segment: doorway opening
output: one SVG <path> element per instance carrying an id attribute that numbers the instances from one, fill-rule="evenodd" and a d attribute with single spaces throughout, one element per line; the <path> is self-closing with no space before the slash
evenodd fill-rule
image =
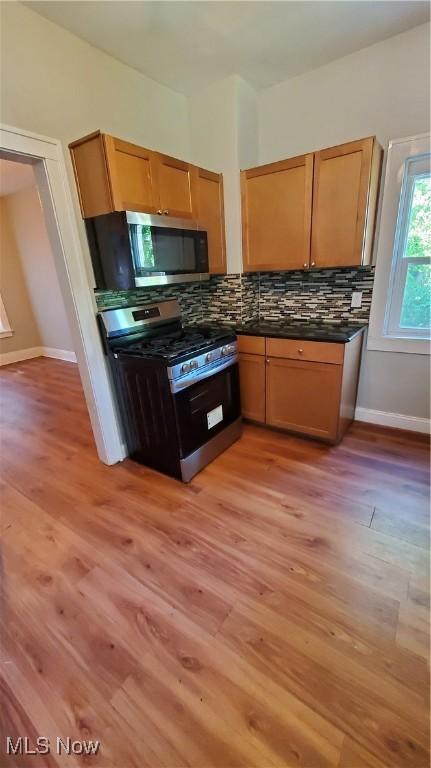
<path id="1" fill-rule="evenodd" d="M 44 302 L 61 308 L 56 320 L 51 317 L 51 323 L 63 324 L 65 347 L 57 346 L 69 361 L 76 359 L 99 458 L 106 464 L 112 464 L 124 459 L 125 452 L 104 356 L 97 328 L 95 306 L 86 271 L 77 229 L 64 158 L 60 141 L 28 133 L 19 129 L 3 126 L 0 130 L 0 161 L 18 165 L 21 176 L 33 174 L 35 181 L 33 193 L 39 201 L 43 214 L 47 241 L 52 257 L 51 274 L 59 291 L 54 299 L 47 287 L 42 298 L 38 296 L 38 304 Z M 13 346 L 14 329 L 5 304 L 0 314 L 4 336 L 0 340 Z M 41 275 L 37 275 L 38 285 L 43 287 L 48 275 L 46 265 Z M 57 348 L 40 343 L 33 346 L 43 348 L 43 354 Z"/>
<path id="2" fill-rule="evenodd" d="M 1 258 L 0 281 L 0 294 L 3 310 L 3 318 L 0 333 L 0 365 L 6 365 L 42 356 L 59 359 L 76 363 L 71 334 L 58 280 L 37 184 L 36 174 L 32 163 L 0 157 L 0 248 Z"/>

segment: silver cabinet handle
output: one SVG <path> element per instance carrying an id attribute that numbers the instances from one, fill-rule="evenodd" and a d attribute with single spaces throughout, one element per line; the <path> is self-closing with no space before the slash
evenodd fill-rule
<path id="1" fill-rule="evenodd" d="M 164 210 L 163 213 L 164 215 L 168 215 L 169 213 L 169 211 L 168 210 Z"/>
<path id="2" fill-rule="evenodd" d="M 313 267 L 317 265 L 316 264 L 313 260 L 313 262 L 311 262 L 311 266 Z"/>
<path id="3" fill-rule="evenodd" d="M 308 264 L 306 263 L 303 264 L 304 269 L 308 268 Z"/>
<path id="4" fill-rule="evenodd" d="M 157 214 L 160 215 L 162 215 L 163 212 L 160 208 L 158 211 L 157 209 Z"/>

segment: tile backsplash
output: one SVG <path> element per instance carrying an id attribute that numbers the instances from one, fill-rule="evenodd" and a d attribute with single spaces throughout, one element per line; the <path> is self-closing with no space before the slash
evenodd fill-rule
<path id="1" fill-rule="evenodd" d="M 367 323 L 370 311 L 374 278 L 374 267 L 316 270 L 307 272 L 259 273 L 259 314 L 262 319 L 277 320 L 283 317 L 298 320 L 302 319 L 331 322 Z M 362 291 L 362 306 L 358 308 L 350 308 L 353 291 Z"/>
<path id="2" fill-rule="evenodd" d="M 171 298 L 178 298 L 184 320 L 189 323 L 215 322 L 233 324 L 256 319 L 270 320 L 289 319 L 319 320 L 323 322 L 347 322 L 355 324 L 368 323 L 374 279 L 374 267 L 316 270 L 310 271 L 250 273 L 214 276 L 207 282 L 152 288 L 144 288 L 131 291 L 96 291 L 96 302 L 99 309 L 145 303 Z M 353 291 L 362 291 L 362 308 L 350 308 Z"/>

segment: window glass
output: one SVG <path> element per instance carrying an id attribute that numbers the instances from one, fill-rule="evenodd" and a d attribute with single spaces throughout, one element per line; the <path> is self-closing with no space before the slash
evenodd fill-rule
<path id="1" fill-rule="evenodd" d="M 428 338 L 431 322 L 431 187 L 430 154 L 407 157 L 404 166 L 393 255 L 391 287 L 387 311 L 386 333 L 390 336 Z"/>

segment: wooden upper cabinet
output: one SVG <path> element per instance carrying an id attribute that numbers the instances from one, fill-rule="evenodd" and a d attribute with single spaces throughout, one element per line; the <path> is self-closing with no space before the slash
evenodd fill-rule
<path id="1" fill-rule="evenodd" d="M 284 270 L 369 265 L 371 258 L 382 155 L 382 149 L 374 136 L 317 152 L 251 169 L 241 172 L 243 251 L 244 271 Z"/>
<path id="2" fill-rule="evenodd" d="M 155 184 L 155 175 L 157 168 L 157 154 L 139 146 L 99 132 L 96 132 L 69 145 L 73 164 L 83 218 L 89 218 L 110 212 L 130 209 L 143 212 L 155 213 L 158 206 L 157 192 Z"/>
<path id="3" fill-rule="evenodd" d="M 157 153 L 157 182 L 159 203 L 159 207 L 164 214 L 172 217 L 185 218 L 194 218 L 195 214 L 193 202 L 192 186 L 193 182 L 193 166 L 180 160 L 164 155 Z"/>
<path id="4" fill-rule="evenodd" d="M 115 210 L 105 149 L 105 145 L 102 134 L 98 131 L 68 145 L 69 146 L 83 219 L 98 216 Z"/>
<path id="5" fill-rule="evenodd" d="M 131 210 L 153 214 L 158 213 L 181 218 L 191 218 L 195 216 L 192 187 L 194 171 L 194 167 L 182 161 L 102 133 L 98 131 L 69 145 L 71 153 L 83 218 L 89 218 L 114 211 Z"/>
<path id="6" fill-rule="evenodd" d="M 156 154 L 137 145 L 107 135 L 103 136 L 114 206 L 114 210 L 132 210 L 150 213 L 155 213 L 157 209 L 157 203 L 154 179 L 156 160 Z"/>
<path id="7" fill-rule="evenodd" d="M 374 136 L 320 151 L 315 153 L 314 172 L 311 251 L 311 267 L 334 267 L 355 266 L 370 263 L 382 151 Z"/>
<path id="8" fill-rule="evenodd" d="M 309 264 L 313 174 L 313 153 L 269 164 L 241 172 L 243 247 L 244 271 L 252 271 L 302 269 Z"/>
<path id="9" fill-rule="evenodd" d="M 209 272 L 222 274 L 226 272 L 226 258 L 224 212 L 223 179 L 221 175 L 196 167 L 194 187 L 197 216 L 200 226 L 207 231 L 208 241 L 208 246 Z"/>

